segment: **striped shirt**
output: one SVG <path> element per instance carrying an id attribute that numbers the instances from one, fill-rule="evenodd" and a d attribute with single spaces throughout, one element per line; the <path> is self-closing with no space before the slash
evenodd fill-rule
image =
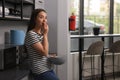
<path id="1" fill-rule="evenodd" d="M 38 74 L 42 73 L 51 69 L 51 65 L 47 62 L 47 57 L 45 56 L 39 55 L 41 54 L 37 52 L 31 45 L 35 44 L 33 43 L 42 42 L 43 40 L 43 35 L 38 34 L 32 31 L 30 31 L 26 34 L 25 41 L 25 45 L 27 49 L 28 57 L 29 64 L 30 68 L 31 69 L 33 73 Z"/>

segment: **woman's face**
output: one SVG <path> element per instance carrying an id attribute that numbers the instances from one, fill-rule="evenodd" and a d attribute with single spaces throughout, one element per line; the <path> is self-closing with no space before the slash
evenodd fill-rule
<path id="1" fill-rule="evenodd" d="M 43 26 L 43 22 L 46 22 L 47 24 L 47 14 L 43 11 L 41 12 L 39 12 L 36 19 L 36 26 Z"/>

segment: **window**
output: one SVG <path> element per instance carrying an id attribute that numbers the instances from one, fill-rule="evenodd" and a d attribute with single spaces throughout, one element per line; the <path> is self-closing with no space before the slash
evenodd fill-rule
<path id="1" fill-rule="evenodd" d="M 118 33 L 119 35 L 120 31 L 120 0 L 115 0 L 114 5 L 114 26 L 113 31 L 114 29 L 113 33 Z"/>
<path id="2" fill-rule="evenodd" d="M 100 27 L 100 33 L 103 34 L 109 33 L 109 18 L 110 14 L 109 16 L 110 8 L 110 0 L 83 0 L 84 2 L 84 8 L 83 6 L 84 10 L 84 21 L 83 34 L 89 34 L 93 33 L 92 28 L 98 26 L 96 27 Z M 79 34 L 80 30 L 79 32 L 79 27 L 81 30 L 80 26 L 81 28 L 80 24 L 79 17 L 80 10 L 79 12 L 80 8 L 81 7 L 82 7 L 80 4 L 80 0 L 71 0 L 71 2 L 70 7 L 71 5 L 70 11 L 70 15 L 73 11 L 75 13 L 76 17 L 76 31 L 72 31 L 71 34 Z"/>
<path id="3" fill-rule="evenodd" d="M 96 26 L 100 28 L 100 34 L 108 33 L 109 21 L 109 0 L 84 0 L 84 34 L 89 34 L 93 33 L 93 27 L 97 27 Z"/>

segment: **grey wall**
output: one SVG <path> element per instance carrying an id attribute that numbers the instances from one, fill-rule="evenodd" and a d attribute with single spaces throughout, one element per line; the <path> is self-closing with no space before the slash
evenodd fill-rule
<path id="1" fill-rule="evenodd" d="M 71 65 L 70 52 L 70 41 L 68 27 L 68 22 L 69 12 L 69 8 L 68 3 L 69 5 L 69 0 L 45 0 L 45 6 L 44 4 L 46 11 L 47 9 L 48 16 L 49 32 L 49 40 L 50 52 L 56 52 L 58 56 L 60 56 L 64 58 L 66 62 L 65 63 L 65 64 L 57 66 L 57 75 L 59 76 L 60 80 L 72 80 L 72 75 L 71 73 L 72 71 L 71 67 L 70 63 Z"/>
<path id="2" fill-rule="evenodd" d="M 49 0 L 51 1 L 45 0 L 45 4 L 44 2 L 45 6 L 45 10 L 47 10 L 48 15 L 47 13 L 48 17 L 49 31 L 49 48 L 50 52 L 58 53 L 57 52 L 57 33 L 58 35 L 57 31 L 58 17 L 58 8 L 57 4 L 58 6 L 58 1 L 56 0 Z"/>

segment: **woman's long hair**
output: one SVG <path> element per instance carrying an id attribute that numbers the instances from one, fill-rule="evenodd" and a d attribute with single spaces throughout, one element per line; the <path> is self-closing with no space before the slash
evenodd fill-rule
<path id="1" fill-rule="evenodd" d="M 47 12 L 43 9 L 37 9 L 33 10 L 31 15 L 30 20 L 28 25 L 27 32 L 31 30 L 35 27 L 36 23 L 36 19 L 38 14 L 43 11 L 44 12 L 46 13 Z"/>
<path id="2" fill-rule="evenodd" d="M 47 12 L 43 9 L 36 9 L 32 11 L 31 17 L 28 25 L 27 32 L 31 30 L 35 27 L 36 23 L 36 19 L 38 14 L 40 13 L 38 12 L 42 12 L 42 11 L 46 13 Z M 25 44 L 23 45 L 24 49 L 24 53 L 27 53 L 27 50 Z"/>

